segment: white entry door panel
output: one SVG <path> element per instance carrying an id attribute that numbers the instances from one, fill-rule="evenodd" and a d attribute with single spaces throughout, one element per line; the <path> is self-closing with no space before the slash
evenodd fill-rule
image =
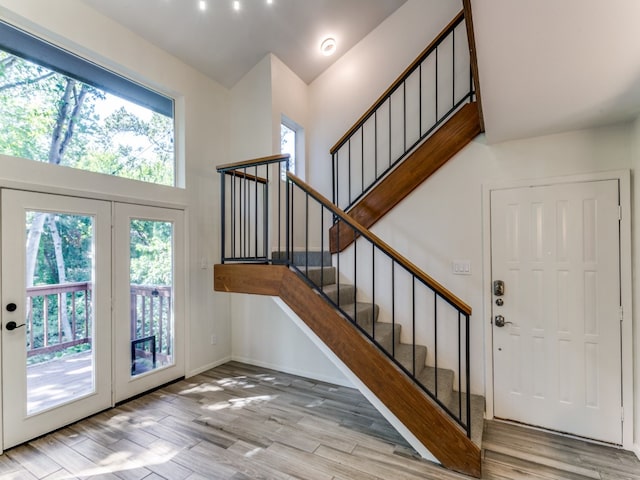
<path id="1" fill-rule="evenodd" d="M 621 364 L 619 202 L 618 180 L 609 180 L 491 191 L 491 229 L 492 281 L 504 281 L 504 295 L 493 295 L 494 413 L 499 417 L 616 444 L 622 444 L 621 395 Z M 502 327 L 497 326 L 496 316 L 501 316 L 506 324 Z"/>

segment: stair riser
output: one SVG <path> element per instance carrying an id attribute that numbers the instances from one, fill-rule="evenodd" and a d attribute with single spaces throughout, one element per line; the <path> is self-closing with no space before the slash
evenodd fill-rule
<path id="1" fill-rule="evenodd" d="M 336 304 L 341 305 L 345 305 L 353 303 L 355 295 L 355 287 L 351 285 L 340 285 L 338 294 L 338 288 L 334 285 L 331 286 L 335 288 L 328 289 L 324 289 L 324 292 L 330 300 Z"/>
<path id="2" fill-rule="evenodd" d="M 309 251 L 311 252 L 293 252 L 292 257 L 292 263 L 302 269 L 305 266 L 332 266 L 332 257 L 330 252 Z M 276 252 L 272 252 L 272 260 L 276 263 L 280 262 L 288 258 L 285 252 L 274 251 Z"/>
<path id="3" fill-rule="evenodd" d="M 307 277 L 308 280 L 318 287 L 322 286 L 327 285 L 335 284 L 336 280 L 336 271 L 335 267 L 325 267 L 321 269 L 320 267 L 314 267 L 307 269 L 303 267 L 298 267 L 302 274 Z"/>

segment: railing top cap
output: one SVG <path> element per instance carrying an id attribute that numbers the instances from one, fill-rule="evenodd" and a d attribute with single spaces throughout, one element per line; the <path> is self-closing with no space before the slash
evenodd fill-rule
<path id="1" fill-rule="evenodd" d="M 216 167 L 217 171 L 221 173 L 238 169 L 264 165 L 281 162 L 289 159 L 291 155 L 287 154 L 277 154 L 269 156 L 257 158 L 244 161 L 226 164 Z"/>

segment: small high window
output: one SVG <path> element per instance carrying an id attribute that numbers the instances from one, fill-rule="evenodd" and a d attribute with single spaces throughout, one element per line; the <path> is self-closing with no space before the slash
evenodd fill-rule
<path id="1" fill-rule="evenodd" d="M 167 97 L 0 21 L 0 154 L 18 157 L 169 186 L 175 186 L 175 170 L 173 100 Z"/>
<path id="2" fill-rule="evenodd" d="M 288 165 L 282 165 L 281 170 L 281 176 L 284 181 L 286 177 L 287 170 L 297 175 L 303 174 L 298 167 L 300 167 L 304 161 L 304 131 L 303 127 L 283 115 L 281 122 L 281 153 L 286 153 L 290 155 Z"/>

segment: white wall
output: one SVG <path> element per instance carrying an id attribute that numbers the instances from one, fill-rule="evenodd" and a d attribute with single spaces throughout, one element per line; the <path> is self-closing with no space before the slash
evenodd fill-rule
<path id="1" fill-rule="evenodd" d="M 273 138 L 273 153 L 280 153 L 280 139 L 281 135 L 280 128 L 282 115 L 295 122 L 304 129 L 303 136 L 306 136 L 309 121 L 308 102 L 308 86 L 287 66 L 275 55 L 271 55 L 272 81 L 272 106 Z M 307 139 L 303 139 L 304 158 L 297 158 L 296 175 L 304 179 L 306 175 L 308 159 Z"/>
<path id="2" fill-rule="evenodd" d="M 187 262 L 189 283 L 186 361 L 187 374 L 204 369 L 230 356 L 230 325 L 227 299 L 213 293 L 211 267 L 218 256 L 217 245 L 216 202 L 218 185 L 213 166 L 228 160 L 229 112 L 229 95 L 226 89 L 119 25 L 76 0 L 62 0 L 55 2 L 44 2 L 37 0 L 1 0 L 0 16 L 7 21 L 111 69 L 176 98 L 176 141 L 179 154 L 184 158 L 184 189 L 173 189 L 16 159 L 2 158 L 3 167 L 0 171 L 0 186 L 18 186 L 43 190 L 53 190 L 100 196 L 108 199 L 187 207 L 188 258 Z M 209 341 L 212 334 L 218 335 L 219 342 L 213 347 Z M 206 269 L 199 268 L 202 261 L 207 265 Z"/>
<path id="3" fill-rule="evenodd" d="M 271 58 L 268 54 L 231 89 L 231 162 L 236 162 L 272 155 L 272 112 L 271 75 Z"/>

